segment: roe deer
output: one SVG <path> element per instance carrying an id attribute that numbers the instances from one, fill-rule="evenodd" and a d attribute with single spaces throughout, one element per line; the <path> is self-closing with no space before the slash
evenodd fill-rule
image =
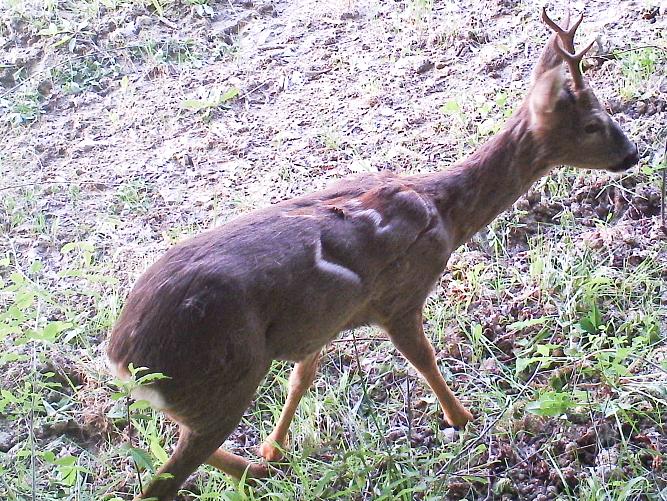
<path id="1" fill-rule="evenodd" d="M 372 323 L 384 329 L 399 351 L 413 365 L 436 394 L 448 423 L 461 427 L 473 418 L 448 387 L 439 370 L 432 346 L 422 331 L 422 306 L 445 267 L 451 253 L 525 193 L 536 180 L 560 164 L 619 172 L 639 162 L 637 148 L 603 109 L 581 74 L 580 61 L 590 46 L 575 54 L 573 38 L 583 16 L 568 29 L 559 28 L 542 10 L 542 20 L 554 31 L 538 60 L 529 94 L 502 130 L 468 158 L 443 172 L 402 177 L 391 174 L 374 174 L 343 180 L 326 190 L 293 199 L 253 212 L 172 247 L 138 279 L 112 332 L 108 347 L 109 362 L 120 377 L 128 377 L 129 363 L 170 377 L 141 388 L 136 396 L 148 400 L 180 425 L 180 436 L 172 455 L 157 475 L 138 498 L 172 499 L 188 476 L 204 461 L 238 478 L 245 472 L 251 477 L 266 476 L 267 468 L 219 448 L 238 424 L 273 359 L 297 362 L 289 379 L 288 398 L 276 427 L 259 449 L 266 460 L 278 459 L 298 403 L 315 376 L 320 350 L 341 331 Z"/>

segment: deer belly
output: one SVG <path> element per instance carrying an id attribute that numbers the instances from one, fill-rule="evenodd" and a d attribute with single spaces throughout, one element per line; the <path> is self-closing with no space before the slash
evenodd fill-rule
<path id="1" fill-rule="evenodd" d="M 318 351 L 353 323 L 357 323 L 367 303 L 367 297 L 360 286 L 341 286 L 340 283 L 322 281 L 318 283 L 306 285 L 286 303 L 270 325 L 266 333 L 267 346 L 273 359 L 299 361 L 308 355 Z"/>

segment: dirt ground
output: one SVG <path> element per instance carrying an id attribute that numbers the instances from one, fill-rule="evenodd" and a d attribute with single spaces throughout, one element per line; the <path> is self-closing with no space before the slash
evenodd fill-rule
<path id="1" fill-rule="evenodd" d="M 29 314 L 15 325 L 67 322 L 57 345 L 40 344 L 36 353 L 9 327 L 0 335 L 7 356 L 1 359 L 3 387 L 14 392 L 32 368 L 73 382 L 64 397 L 72 406 L 64 425 L 45 406 L 37 416 L 12 402 L 0 406 L 0 456 L 6 472 L 30 462 L 15 452 L 32 436 L 40 448 L 64 433 L 91 455 L 128 439 L 126 430 L 109 417 L 112 406 L 100 347 L 131 285 L 145 267 L 174 242 L 246 211 L 323 187 L 342 176 L 362 172 L 418 173 L 446 169 L 496 132 L 527 90 L 532 66 L 549 33 L 538 19 L 541 3 L 516 0 L 456 1 L 296 1 L 52 2 L 52 7 L 16 0 L 2 7 L 0 33 L 0 257 L 10 260 L 0 270 L 0 320 L 10 325 L 7 315 L 21 291 L 12 274 L 39 261 L 40 269 L 23 273 L 36 289 Z M 447 471 L 443 491 L 415 490 L 414 499 L 605 499 L 630 484 L 626 499 L 667 499 L 667 474 L 661 460 L 667 446 L 663 404 L 667 396 L 665 366 L 667 243 L 660 225 L 660 175 L 667 132 L 667 81 L 665 77 L 667 6 L 663 1 L 570 2 L 571 10 L 587 14 L 578 41 L 597 39 L 584 68 L 599 98 L 640 148 L 641 165 L 625 175 L 564 170 L 539 183 L 508 212 L 454 256 L 429 308 L 428 325 L 438 336 L 437 350 L 466 396 L 486 391 L 475 375 L 489 382 L 509 368 L 512 380 L 503 390 L 522 402 L 556 379 L 573 379 L 596 399 L 615 390 L 597 372 L 580 371 L 587 357 L 519 376 L 517 355 L 540 330 L 539 318 L 557 317 L 568 302 L 565 292 L 550 301 L 538 284 L 520 278 L 534 273 L 533 251 L 591 254 L 589 272 L 603 267 L 628 286 L 601 306 L 610 325 L 632 325 L 629 343 L 651 319 L 651 344 L 634 359 L 634 372 L 623 375 L 639 410 L 626 420 L 620 413 L 572 412 L 567 419 L 512 410 L 506 419 L 500 391 L 489 411 L 447 459 L 431 457 L 434 472 Z M 325 395 L 330 378 L 339 380 L 346 367 L 364 373 L 384 414 L 383 399 L 401 399 L 390 387 L 413 383 L 412 423 L 401 410 L 383 438 L 392 443 L 409 434 L 409 447 L 423 452 L 447 446 L 451 432 L 438 427 L 438 415 L 428 393 L 388 344 L 377 345 L 375 332 L 363 333 L 359 345 L 363 360 L 359 368 L 350 342 L 329 347 L 317 388 Z M 230 448 L 243 451 L 259 441 L 264 429 L 250 416 L 230 440 Z M 124 498 L 135 481 L 128 458 L 120 466 L 104 469 L 101 477 L 120 479 L 111 490 Z M 488 269 L 515 270 L 512 285 L 502 292 L 489 292 Z M 478 325 L 492 356 L 480 356 L 474 340 L 456 329 Z M 11 475 L 0 493 L 16 500 L 29 491 Z M 79 499 L 61 486 L 58 491 L 44 484 L 45 499 Z M 329 446 L 311 453 L 321 462 L 333 461 Z M 373 491 L 360 487 L 349 499 L 375 499 Z M 557 332 L 548 341 L 566 348 L 570 338 Z M 484 415 L 484 397 L 472 397 L 475 414 Z M 388 360 L 401 369 L 397 376 L 380 370 Z M 99 494 L 106 480 L 95 477 L 90 491 Z M 635 388 L 650 381 L 650 398 Z M 596 492 L 588 479 L 597 478 L 601 486 Z M 560 17 L 562 4 L 550 7 Z M 470 454 L 482 442 L 486 450 Z"/>

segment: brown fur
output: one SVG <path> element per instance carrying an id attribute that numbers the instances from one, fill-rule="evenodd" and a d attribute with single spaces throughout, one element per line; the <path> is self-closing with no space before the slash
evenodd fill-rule
<path id="1" fill-rule="evenodd" d="M 448 388 L 437 367 L 433 351 L 422 330 L 421 308 L 452 252 L 523 194 L 535 181 L 559 163 L 621 171 L 637 162 L 637 150 L 600 106 L 589 88 L 571 90 L 562 73 L 562 60 L 554 53 L 553 36 L 539 60 L 531 92 L 504 129 L 466 160 L 443 172 L 419 176 L 367 175 L 341 181 L 329 189 L 256 211 L 171 248 L 138 279 L 111 334 L 108 351 L 111 362 L 122 369 L 131 363 L 170 376 L 151 385 L 166 400 L 166 413 L 181 425 L 181 435 L 174 454 L 159 472 L 172 474 L 171 478 L 156 478 L 141 496 L 171 499 L 187 476 L 205 461 L 239 477 L 247 467 L 250 476 L 264 475 L 264 467 L 217 449 L 237 425 L 273 359 L 297 361 L 290 383 L 288 401 L 276 429 L 260 449 L 266 459 L 275 459 L 286 442 L 287 430 L 299 400 L 315 375 L 319 350 L 341 331 L 367 324 L 379 325 L 435 391 L 449 423 L 462 427 L 472 417 Z M 591 120 L 600 125 L 598 133 L 583 132 Z"/>

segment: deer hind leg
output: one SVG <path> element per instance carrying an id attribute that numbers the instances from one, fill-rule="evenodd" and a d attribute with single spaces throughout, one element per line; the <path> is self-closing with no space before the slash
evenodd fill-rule
<path id="1" fill-rule="evenodd" d="M 219 447 L 206 461 L 206 463 L 228 474 L 237 479 L 239 479 L 245 474 L 247 478 L 264 478 L 269 475 L 269 471 L 267 465 L 258 463 L 254 463 L 242 457 L 227 451 Z"/>
<path id="2" fill-rule="evenodd" d="M 219 448 L 227 434 L 218 433 L 201 435 L 194 432 L 186 426 L 181 425 L 179 438 L 174 452 L 167 462 L 163 465 L 142 494 L 137 497 L 134 501 L 150 498 L 165 501 L 173 499 L 183 483 L 199 466 L 205 462 L 237 478 L 241 478 L 246 471 L 249 478 L 263 478 L 269 474 L 266 465 L 252 463 L 246 459 Z"/>
<path id="3" fill-rule="evenodd" d="M 268 472 L 266 465 L 257 464 L 219 448 L 238 425 L 254 394 L 259 383 L 268 370 L 269 365 L 257 357 L 245 359 L 243 365 L 251 370 L 230 382 L 230 375 L 222 370 L 218 380 L 210 379 L 205 388 L 200 386 L 181 392 L 183 396 L 177 407 L 165 410 L 166 414 L 180 425 L 180 435 L 173 454 L 154 477 L 141 495 L 136 500 L 154 498 L 160 501 L 172 500 L 185 480 L 203 463 L 207 463 L 237 478 L 241 477 L 247 471 L 247 477 L 259 478 L 267 476 Z"/>
<path id="4" fill-rule="evenodd" d="M 286 448 L 289 426 L 294 416 L 299 403 L 302 397 L 312 384 L 318 368 L 320 355 L 319 351 L 308 356 L 303 360 L 295 364 L 289 378 L 288 395 L 275 429 L 271 433 L 260 446 L 259 451 L 260 455 L 265 459 L 269 461 L 276 461 L 282 458 L 281 449 Z"/>
<path id="5" fill-rule="evenodd" d="M 438 368 L 433 348 L 423 331 L 421 310 L 387 323 L 385 327 L 392 342 L 408 361 L 413 365 L 435 393 L 443 410 L 446 420 L 453 426 L 461 427 L 473 419 L 472 415 L 460 402 L 448 386 Z"/>
<path id="6" fill-rule="evenodd" d="M 146 488 L 143 493 L 136 497 L 134 501 L 150 498 L 162 501 L 167 501 L 174 498 L 183 482 L 219 447 L 226 437 L 225 435 L 215 434 L 197 434 L 187 427 L 181 424 L 179 438 L 173 453 L 167 462 L 162 466 Z"/>

